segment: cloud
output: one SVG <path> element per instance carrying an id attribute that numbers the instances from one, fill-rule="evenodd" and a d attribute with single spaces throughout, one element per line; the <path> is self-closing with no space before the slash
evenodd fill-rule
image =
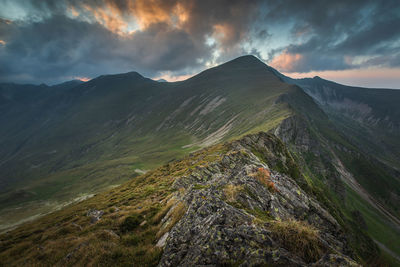
<path id="1" fill-rule="evenodd" d="M 370 68 L 366 69 L 361 69 L 341 70 L 331 71 L 333 70 L 321 71 L 314 71 L 306 73 L 299 73 L 295 72 L 283 73 L 293 78 L 297 78 L 312 77 L 318 76 L 322 78 L 335 81 L 340 83 L 345 84 L 356 86 L 366 87 L 373 88 L 393 88 L 398 89 L 400 82 L 400 68 Z"/>
<path id="2" fill-rule="evenodd" d="M 328 1 L 322 0 L 320 1 L 292 1 L 278 2 L 269 6 L 266 15 L 266 21 L 273 23 L 271 24 L 284 23 L 283 18 L 287 19 L 286 23 L 291 24 L 291 32 L 294 42 L 285 45 L 269 54 L 268 60 L 272 63 L 278 62 L 288 55 L 301 55 L 302 59 L 289 70 L 296 72 L 306 72 L 314 70 L 332 70 L 362 68 L 373 66 L 378 63 L 383 66 L 391 66 L 396 63 L 399 56 L 398 52 L 400 48 L 400 32 L 396 29 L 400 28 L 400 6 L 397 1 L 386 1 L 382 2 L 370 1 Z M 370 57 L 375 56 L 374 60 L 363 60 L 353 61 L 347 59 L 352 58 Z M 301 41 L 296 43 L 300 37 Z"/>
<path id="3" fill-rule="evenodd" d="M 0 12 L 0 55 L 2 62 L 0 66 L 0 81 L 33 82 L 38 83 L 45 82 L 52 83 L 62 81 L 69 77 L 93 77 L 106 73 L 115 73 L 136 70 L 150 77 L 160 77 L 166 73 L 171 77 L 181 77 L 244 54 L 254 53 L 279 70 L 289 72 L 300 72 L 355 69 L 373 66 L 395 67 L 400 65 L 400 13 L 398 0 L 376 1 L 371 0 L 337 1 L 320 0 L 316 1 L 305 0 L 267 1 L 223 0 L 218 1 L 206 0 L 46 0 L 39 1 L 33 0 L 19 1 L 4 0 L 4 6 Z"/>
<path id="4" fill-rule="evenodd" d="M 178 75 L 183 72 L 194 71 L 204 67 L 207 62 L 220 61 L 228 55 L 239 56 L 243 51 L 240 43 L 248 37 L 247 32 L 251 25 L 252 15 L 257 12 L 255 2 L 250 4 L 243 0 L 225 1 L 173 1 L 144 0 L 128 1 L 92 0 L 80 1 L 71 0 L 57 1 L 33 1 L 25 1 L 29 11 L 25 14 L 35 14 L 34 19 L 30 16 L 18 17 L 12 25 L 1 24 L 9 34 L 4 37 L 0 33 L 0 38 L 7 44 L 0 52 L 5 64 L 0 69 L 0 81 L 41 82 L 54 83 L 73 76 L 92 77 L 102 74 L 135 70 L 151 77 L 158 76 L 168 71 Z M 211 36 L 216 42 L 212 45 L 206 43 Z"/>
<path id="5" fill-rule="evenodd" d="M 297 65 L 302 61 L 303 57 L 301 54 L 297 54 L 289 53 L 286 51 L 283 52 L 274 58 L 273 59 L 270 63 L 271 66 L 284 72 L 292 72 L 297 69 Z"/>

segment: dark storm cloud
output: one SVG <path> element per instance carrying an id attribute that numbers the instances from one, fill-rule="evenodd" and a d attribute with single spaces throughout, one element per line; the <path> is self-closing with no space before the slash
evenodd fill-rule
<path id="1" fill-rule="evenodd" d="M 0 70 L 0 80 L 5 81 L 37 82 L 42 81 L 53 82 L 75 76 L 87 76 L 91 77 L 105 73 L 137 70 L 146 75 L 153 76 L 162 71 L 179 71 L 196 68 L 212 57 L 213 48 L 222 50 L 232 48 L 243 39 L 250 26 L 251 15 L 255 10 L 255 4 L 249 4 L 245 1 L 178 1 L 146 1 L 142 0 L 130 1 L 79 1 L 69 0 L 67 1 L 25 1 L 32 15 L 20 21 L 16 21 L 1 28 L 1 32 L 12 32 L 11 36 L 4 36 L 6 45 L 0 48 L 3 65 Z M 132 33 L 127 30 L 127 23 L 133 16 L 139 29 Z M 206 44 L 206 39 L 214 36 L 218 40 L 218 44 Z"/>
<path id="2" fill-rule="evenodd" d="M 289 44 L 269 53 L 269 60 L 279 55 L 286 58 L 291 55 L 300 55 L 290 64 L 286 64 L 287 71 L 306 72 L 313 70 L 333 70 L 366 67 L 370 65 L 394 66 L 399 56 L 400 38 L 400 7 L 399 1 L 325 1 L 281 1 L 267 6 L 266 21 L 272 24 L 284 23 L 283 19 L 287 17 L 292 24 L 291 32 L 294 38 L 302 38 L 302 42 L 294 44 Z"/>
<path id="3" fill-rule="evenodd" d="M 11 22 L 5 18 L 0 20 L 0 81 L 35 82 L 56 82 L 77 76 L 92 77 L 106 73 L 115 73 L 135 70 L 152 77 L 166 71 L 177 74 L 191 73 L 205 67 L 205 62 L 218 63 L 246 53 L 258 55 L 282 71 L 304 72 L 314 70 L 337 70 L 355 68 L 362 66 L 399 66 L 400 26 L 400 5 L 397 0 L 377 1 L 325 1 L 289 0 L 285 1 L 205 0 L 201 1 L 191 0 L 113 0 L 65 0 L 61 1 L 43 0 L 18 1 L 0 0 L 10 6 L 14 5 L 25 11 L 25 15 Z M 273 38 L 278 38 L 284 36 L 286 41 L 265 51 L 264 45 Z"/>

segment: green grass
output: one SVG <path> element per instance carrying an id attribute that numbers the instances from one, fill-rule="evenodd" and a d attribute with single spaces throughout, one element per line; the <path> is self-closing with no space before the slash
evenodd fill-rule
<path id="1" fill-rule="evenodd" d="M 371 236 L 373 238 L 384 244 L 391 250 L 400 256 L 400 232 L 387 221 L 385 217 L 378 211 L 373 207 L 367 203 L 351 189 L 347 187 L 347 195 L 346 206 L 347 216 L 351 216 L 348 211 L 358 210 L 362 213 L 365 220 L 367 224 L 367 231 Z"/>
<path id="2" fill-rule="evenodd" d="M 155 246 L 158 239 L 178 222 L 186 211 L 186 205 L 172 195 L 176 192 L 171 186 L 177 176 L 188 175 L 199 165 L 205 166 L 214 160 L 220 160 L 227 149 L 224 145 L 217 145 L 191 154 L 179 161 L 173 161 L 110 190 L 99 194 L 82 202 L 71 205 L 31 222 L 25 223 L 16 229 L 4 234 L 0 235 L 0 262 L 5 265 L 10 266 L 32 265 L 37 266 L 52 266 L 56 265 L 71 266 L 82 265 L 123 266 L 134 264 L 138 266 L 156 266 L 163 250 Z M 104 214 L 97 223 L 93 224 L 87 214 L 91 209 L 102 210 Z M 163 224 L 162 220 L 168 213 L 170 217 L 167 226 Z"/>
<path id="3" fill-rule="evenodd" d="M 276 100 L 283 94 L 292 92 L 292 86 L 282 82 L 259 61 L 249 62 L 245 60 L 240 64 L 234 63 L 212 69 L 184 82 L 170 83 L 160 83 L 141 78 L 136 74 L 127 74 L 104 76 L 69 90 L 65 90 L 56 94 L 50 90 L 45 91 L 40 98 L 31 98 L 31 105 L 9 103 L 9 112 L 0 116 L 0 122 L 4 122 L 0 131 L 4 149 L 0 153 L 0 162 L 7 159 L 7 164 L 0 165 L 0 171 L 7 180 L 14 182 L 7 185 L 7 191 L 0 192 L 0 211 L 14 210 L 11 216 L 0 216 L 1 225 L 16 223 L 32 215 L 48 212 L 63 203 L 68 202 L 83 194 L 97 193 L 126 181 L 138 175 L 131 171 L 136 169 L 145 170 L 153 169 L 172 160 L 177 159 L 204 146 L 204 139 L 226 126 L 227 131 L 210 141 L 215 143 L 236 139 L 248 133 L 271 130 L 291 114 L 289 106 Z M 204 111 L 209 103 L 218 98 L 225 99 L 221 104 L 208 112 Z M 17 196 L 16 191 L 23 189 L 28 193 Z M 31 211 L 23 213 L 20 208 L 29 207 Z M 32 106 L 37 107 L 32 110 L 25 110 Z M 46 121 L 46 127 L 40 127 Z M 20 140 L 26 140 L 22 146 Z M 43 202 L 49 203 L 44 207 Z"/>

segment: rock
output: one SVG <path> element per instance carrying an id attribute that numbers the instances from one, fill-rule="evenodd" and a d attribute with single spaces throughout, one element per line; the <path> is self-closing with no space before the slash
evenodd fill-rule
<path id="1" fill-rule="evenodd" d="M 166 243 L 167 237 L 168 239 L 169 234 L 167 231 L 158 241 L 156 245 L 156 247 L 164 247 Z"/>
<path id="2" fill-rule="evenodd" d="M 184 188 L 181 194 L 176 193 L 176 198 L 185 203 L 188 208 L 182 218 L 165 234 L 157 242 L 157 247 L 164 247 L 164 251 L 158 266 L 216 266 L 227 265 L 250 266 L 266 265 L 277 266 L 305 266 L 309 264 L 326 264 L 329 259 L 343 262 L 343 266 L 351 266 L 355 262 L 345 255 L 348 251 L 348 245 L 343 231 L 337 221 L 312 197 L 307 194 L 298 184 L 305 181 L 299 176 L 295 179 L 282 172 L 272 171 L 269 178 L 277 190 L 271 192 L 267 186 L 257 179 L 257 171 L 260 167 L 271 171 L 270 166 L 278 165 L 288 173 L 294 173 L 291 160 L 281 141 L 273 135 L 262 133 L 231 143 L 230 149 L 223 158 L 210 163 L 206 166 L 196 168 L 190 175 L 177 178 L 172 186 L 176 189 Z M 271 224 L 290 220 L 305 222 L 298 225 L 314 229 L 318 236 L 315 242 L 317 254 L 312 258 L 298 255 L 278 239 Z M 169 219 L 169 213 L 162 220 L 165 224 Z M 329 250 L 336 253 L 324 256 Z"/>
<path id="3" fill-rule="evenodd" d="M 105 213 L 103 211 L 99 210 L 92 209 L 87 212 L 87 216 L 90 217 L 90 223 L 93 224 L 100 220 L 101 216 Z"/>
<path id="4" fill-rule="evenodd" d="M 337 267 L 348 266 L 352 266 L 356 267 L 357 266 L 361 266 L 353 260 L 343 255 L 331 254 L 327 254 L 317 262 L 311 265 L 317 267 Z"/>

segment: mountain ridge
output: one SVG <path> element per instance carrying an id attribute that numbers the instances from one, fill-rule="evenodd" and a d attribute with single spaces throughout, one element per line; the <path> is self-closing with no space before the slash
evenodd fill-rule
<path id="1" fill-rule="evenodd" d="M 360 197 L 360 191 L 346 182 L 355 180 L 375 199 L 373 203 L 377 203 L 394 216 L 400 216 L 395 204 L 398 184 L 391 164 L 383 165 L 375 160 L 375 155 L 362 149 L 360 139 L 354 139 L 332 115 L 330 111 L 323 108 L 314 95 L 305 93 L 305 84 L 288 84 L 282 75 L 253 56 L 245 56 L 201 73 L 184 81 L 169 83 L 159 83 L 133 72 L 118 75 L 102 76 L 51 96 L 31 107 L 32 111 L 23 113 L 25 117 L 19 118 L 21 106 L 3 106 L 8 113 L 0 118 L 5 124 L 0 145 L 4 148 L 0 160 L 8 160 L 6 169 L 0 170 L 3 175 L 7 173 L 19 179 L 19 183 L 0 196 L 0 209 L 12 213 L 14 218 L 0 217 L 4 227 L 8 227 L 29 213 L 19 207 L 29 207 L 32 217 L 39 212 L 46 213 L 51 209 L 40 209 L 45 201 L 55 201 L 48 206 L 60 207 L 60 203 L 87 197 L 81 193 L 99 193 L 109 186 L 140 178 L 142 173 L 206 147 L 240 139 L 246 136 L 260 132 L 269 132 L 281 139 L 291 158 L 300 166 L 297 171 L 286 174 L 295 179 L 301 172 L 302 179 L 295 181 L 310 197 L 314 197 L 354 238 L 365 238 L 366 232 L 379 242 L 388 246 L 393 253 L 399 252 L 399 248 L 393 240 L 399 234 L 395 226 L 383 218 L 379 218 L 379 210 Z M 365 251 L 353 244 L 360 261 L 369 258 Z M 25 121 L 40 121 L 42 128 L 33 122 L 31 127 L 21 128 Z M 280 173 L 287 171 L 285 160 L 274 170 Z M 15 196 L 21 199 L 18 203 L 11 203 L 4 201 Z M 357 230 L 353 222 L 361 222 L 365 227 Z M 40 118 L 31 119 L 30 114 L 40 114 Z M 21 144 L 19 137 L 26 133 L 25 141 Z M 249 151 L 262 160 L 265 156 Z M 374 190 L 380 182 L 381 188 L 377 194 Z M 6 135 L 4 132 L 15 132 L 20 135 Z M 7 119 L 11 117 L 16 118 L 12 123 Z M 8 148 L 15 143 L 16 148 Z M 126 188 L 127 192 L 131 192 L 132 188 Z"/>

